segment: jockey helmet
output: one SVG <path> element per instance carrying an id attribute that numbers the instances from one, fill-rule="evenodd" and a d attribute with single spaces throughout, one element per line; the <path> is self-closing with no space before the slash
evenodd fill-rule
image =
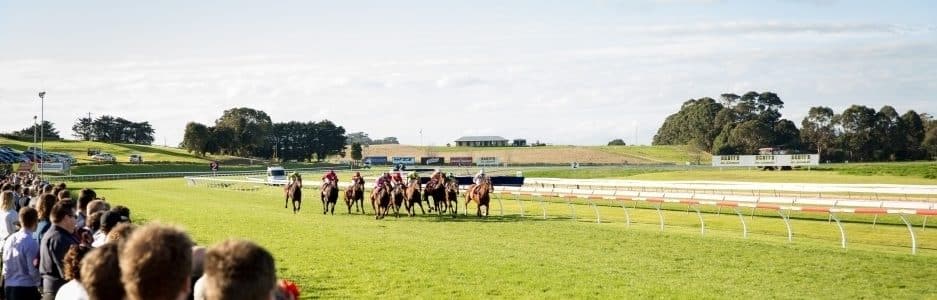
<path id="1" fill-rule="evenodd" d="M 356 172 L 355 176 L 361 177 L 360 176 L 360 172 Z"/>

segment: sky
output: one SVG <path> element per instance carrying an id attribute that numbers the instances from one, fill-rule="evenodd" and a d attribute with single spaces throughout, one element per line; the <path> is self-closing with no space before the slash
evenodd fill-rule
<path id="1" fill-rule="evenodd" d="M 785 103 L 783 116 L 799 124 L 811 106 L 828 106 L 839 112 L 853 104 L 937 114 L 937 7 L 933 1 L 837 1 L 833 0 L 745 1 L 694 0 L 572 1 L 0 1 L 0 105 L 5 113 L 0 118 L 0 133 L 31 127 L 33 115 L 41 115 L 38 91 L 46 91 L 44 118 L 54 123 L 64 136 L 72 137 L 71 127 L 79 117 L 109 115 L 154 125 L 156 144 L 178 145 L 188 121 L 212 125 L 226 108 L 249 107 L 265 111 L 274 122 L 331 120 L 351 132 L 363 131 L 375 137 L 395 136 L 404 144 L 443 145 L 465 135 L 495 135 L 561 145 L 598 145 L 619 137 L 629 144 L 649 144 L 663 120 L 689 98 L 716 97 L 723 93 L 776 91 Z"/>

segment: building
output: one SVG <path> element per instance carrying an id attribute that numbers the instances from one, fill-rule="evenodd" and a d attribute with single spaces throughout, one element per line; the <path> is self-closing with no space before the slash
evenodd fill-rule
<path id="1" fill-rule="evenodd" d="M 502 137 L 498 136 L 465 136 L 455 140 L 456 146 L 477 147 L 504 147 L 508 146 L 508 140 Z"/>
<path id="2" fill-rule="evenodd" d="M 514 139 L 512 145 L 512 146 L 517 147 L 526 147 L 527 145 L 526 139 Z"/>

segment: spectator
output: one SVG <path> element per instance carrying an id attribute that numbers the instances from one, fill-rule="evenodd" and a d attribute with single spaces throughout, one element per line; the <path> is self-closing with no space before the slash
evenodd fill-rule
<path id="1" fill-rule="evenodd" d="M 77 218 L 75 214 L 76 206 L 74 202 L 70 200 L 63 200 L 53 206 L 50 217 L 54 226 L 43 237 L 40 244 L 40 262 L 39 269 L 43 279 L 43 299 L 54 299 L 59 288 L 66 283 L 64 276 L 64 258 L 71 245 L 75 245 L 81 243 L 74 234 L 76 228 Z"/>
<path id="2" fill-rule="evenodd" d="M 158 224 L 149 224 L 135 231 L 121 247 L 119 258 L 121 273 L 121 281 L 125 288 L 127 300 L 164 299 L 183 299 L 189 294 L 192 259 L 192 249 L 193 243 L 186 233 L 179 229 L 169 226 Z"/>
<path id="3" fill-rule="evenodd" d="M 109 243 L 93 250 L 87 254 L 81 264 L 82 284 L 86 290 L 89 299 L 124 299 L 125 294 L 122 285 L 120 284 L 121 274 L 118 257 L 119 250 L 117 243 Z"/>
<path id="4" fill-rule="evenodd" d="M 91 189 L 87 188 L 80 190 L 78 200 L 78 228 L 86 227 L 86 219 L 89 213 L 87 213 L 87 207 L 90 202 L 96 197 L 96 193 Z"/>
<path id="5" fill-rule="evenodd" d="M 66 189 L 61 189 L 63 190 L 59 190 L 56 195 L 59 201 L 66 200 L 71 200 L 71 195 L 70 191 Z"/>
<path id="6" fill-rule="evenodd" d="M 95 212 L 100 211 L 105 211 L 110 210 L 110 208 L 109 204 L 102 199 L 96 199 L 92 201 L 87 205 L 87 212 L 89 215 Z"/>
<path id="7" fill-rule="evenodd" d="M 108 234 L 106 238 L 106 243 L 110 243 L 123 244 L 136 229 L 135 225 L 128 223 L 121 223 L 114 227 Z"/>
<path id="8" fill-rule="evenodd" d="M 0 240 L 5 239 L 10 235 L 17 231 L 17 222 L 18 215 L 14 208 L 14 193 L 11 191 L 3 191 L 0 195 L 0 218 L 2 218 L 2 222 L 0 222 Z"/>
<path id="9" fill-rule="evenodd" d="M 88 299 L 87 293 L 81 282 L 82 278 L 81 269 L 80 265 L 81 261 L 90 250 L 92 248 L 78 245 L 72 245 L 64 258 L 65 267 L 63 275 L 68 282 L 61 287 L 56 294 L 56 299 Z"/>
<path id="10" fill-rule="evenodd" d="M 26 207 L 29 206 L 30 200 L 31 202 L 31 198 L 33 198 L 31 192 L 33 190 L 26 186 L 23 186 L 21 192 L 20 191 L 20 196 L 17 200 L 17 204 L 18 208 Z"/>
<path id="11" fill-rule="evenodd" d="M 117 205 L 110 210 L 113 211 L 117 212 L 122 216 L 121 221 L 124 222 L 130 222 L 132 223 L 130 216 L 131 213 L 129 208 L 126 207 L 121 205 Z"/>
<path id="12" fill-rule="evenodd" d="M 50 217 L 51 211 L 53 207 L 57 201 L 56 197 L 50 194 L 44 194 L 39 197 L 39 201 L 37 204 L 37 209 L 39 218 L 38 227 L 34 233 L 34 237 L 37 241 L 41 241 L 44 235 L 51 227 Z"/>
<path id="13" fill-rule="evenodd" d="M 204 268 L 204 259 L 206 251 L 206 248 L 201 246 L 193 246 L 192 251 L 192 266 L 190 284 L 193 288 L 190 292 L 187 298 L 189 300 L 193 300 L 195 291 L 194 287 L 197 281 L 202 277 Z M 201 294 L 201 298 L 203 299 L 205 295 Z"/>
<path id="14" fill-rule="evenodd" d="M 240 240 L 227 240 L 207 250 L 205 259 L 203 283 L 205 300 L 225 299 L 264 300 L 273 298 L 276 284 L 275 266 L 273 257 L 267 250 L 252 242 Z"/>
<path id="15" fill-rule="evenodd" d="M 3 246 L 3 268 L 2 272 L 5 279 L 4 296 L 8 300 L 28 299 L 35 300 L 41 297 L 39 290 L 41 279 L 36 263 L 40 250 L 39 244 L 32 237 L 32 233 L 36 228 L 38 220 L 38 213 L 34 208 L 25 207 L 20 210 L 18 218 L 23 227 L 4 241 Z"/>
<path id="16" fill-rule="evenodd" d="M 107 236 L 112 230 L 116 226 L 122 222 L 122 216 L 118 212 L 112 211 L 106 211 L 101 215 L 100 224 L 100 228 L 99 232 L 102 234 L 95 236 L 94 241 L 92 245 L 94 247 L 98 247 L 104 244 L 107 240 Z M 98 237 L 102 237 L 99 240 Z"/>

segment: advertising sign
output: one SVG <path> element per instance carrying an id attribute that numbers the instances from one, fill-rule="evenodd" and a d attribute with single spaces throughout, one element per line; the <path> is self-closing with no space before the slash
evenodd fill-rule
<path id="1" fill-rule="evenodd" d="M 449 165 L 458 166 L 471 166 L 473 162 L 473 158 L 471 157 L 450 157 L 450 160 Z"/>
<path id="2" fill-rule="evenodd" d="M 500 164 L 499 161 L 497 157 L 480 157 L 477 164 L 479 166 L 496 166 Z"/>
<path id="3" fill-rule="evenodd" d="M 387 157 L 385 156 L 367 156 L 369 157 L 364 157 L 363 161 L 365 164 L 378 165 L 383 165 L 388 163 Z"/>
<path id="4" fill-rule="evenodd" d="M 392 157 L 392 163 L 395 165 L 415 165 L 416 161 L 415 157 Z"/>
<path id="5" fill-rule="evenodd" d="M 421 164 L 426 165 L 441 165 L 445 164 L 445 159 L 442 157 L 422 157 L 421 160 Z"/>

